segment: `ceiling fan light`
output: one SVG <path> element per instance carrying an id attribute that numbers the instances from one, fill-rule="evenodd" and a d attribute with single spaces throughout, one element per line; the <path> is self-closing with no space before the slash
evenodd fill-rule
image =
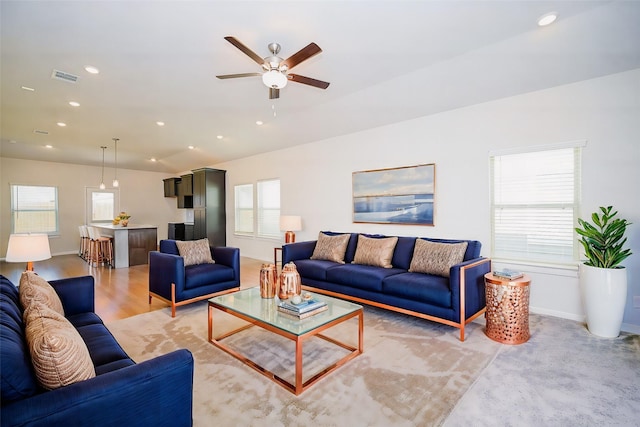
<path id="1" fill-rule="evenodd" d="M 276 70 L 270 70 L 262 75 L 262 79 L 264 84 L 270 88 L 281 89 L 285 87 L 288 81 L 286 76 L 282 73 Z"/>

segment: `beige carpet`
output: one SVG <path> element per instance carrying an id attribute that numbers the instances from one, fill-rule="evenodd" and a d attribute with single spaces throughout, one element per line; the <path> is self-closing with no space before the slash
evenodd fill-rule
<path id="1" fill-rule="evenodd" d="M 179 348 L 187 348 L 193 353 L 195 360 L 193 417 L 195 426 L 263 426 L 427 426 L 440 425 L 452 410 L 458 401 L 497 353 L 500 345 L 486 338 L 480 324 L 470 324 L 464 344 L 458 340 L 458 331 L 450 327 L 370 307 L 365 307 L 365 326 L 364 353 L 333 372 L 300 395 L 296 396 L 207 342 L 207 302 L 202 302 L 178 308 L 177 318 L 171 318 L 168 308 L 107 324 L 109 328 L 131 357 L 140 362 Z M 293 379 L 293 343 L 254 327 L 225 341 L 264 366 L 289 380 Z M 304 348 L 305 379 L 343 354 L 339 349 L 318 338 L 312 338 Z M 357 321 L 353 319 L 326 334 L 354 345 L 357 341 Z M 226 314 L 215 312 L 216 333 L 239 325 L 239 321 Z"/>

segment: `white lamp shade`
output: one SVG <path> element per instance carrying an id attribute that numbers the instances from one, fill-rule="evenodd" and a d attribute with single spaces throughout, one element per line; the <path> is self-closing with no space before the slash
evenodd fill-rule
<path id="1" fill-rule="evenodd" d="M 268 87 L 271 88 L 281 89 L 285 87 L 288 81 L 286 76 L 282 72 L 275 70 L 271 70 L 264 73 L 262 76 L 263 83 Z"/>
<path id="2" fill-rule="evenodd" d="M 45 260 L 51 258 L 48 234 L 10 234 L 6 256 L 6 262 L 29 262 Z"/>
<path id="3" fill-rule="evenodd" d="M 280 216 L 280 231 L 299 231 L 302 229 L 301 224 L 301 216 Z"/>

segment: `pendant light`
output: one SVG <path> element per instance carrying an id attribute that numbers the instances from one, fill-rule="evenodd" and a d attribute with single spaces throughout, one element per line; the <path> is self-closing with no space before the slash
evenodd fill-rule
<path id="1" fill-rule="evenodd" d="M 101 182 L 99 188 L 103 191 L 106 187 L 104 183 L 104 168 L 105 152 L 106 146 L 101 146 L 102 152 L 103 150 L 102 157 L 102 177 Z"/>
<path id="2" fill-rule="evenodd" d="M 112 183 L 113 187 L 117 187 L 119 186 L 119 182 L 117 178 L 117 170 L 118 166 L 117 159 L 117 144 L 119 140 L 119 138 L 112 138 L 114 142 L 115 152 L 115 172 L 114 179 Z"/>

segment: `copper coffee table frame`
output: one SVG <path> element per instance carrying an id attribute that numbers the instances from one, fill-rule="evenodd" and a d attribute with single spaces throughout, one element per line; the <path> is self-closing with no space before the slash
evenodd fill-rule
<path id="1" fill-rule="evenodd" d="M 211 298 L 208 304 L 208 338 L 209 342 L 296 395 L 299 395 L 318 381 L 350 360 L 363 353 L 363 336 L 364 322 L 363 307 L 354 305 L 354 310 L 311 329 L 303 333 L 297 333 L 285 330 L 275 326 L 264 320 L 254 317 L 241 311 L 216 302 L 216 298 Z M 224 339 L 254 326 L 257 326 L 295 342 L 295 384 L 291 383 L 265 368 L 221 342 Z M 344 357 L 319 372 L 303 383 L 303 342 L 315 336 L 350 351 Z M 354 347 L 322 334 L 321 332 L 355 317 L 358 317 L 358 346 Z M 214 338 L 213 309 L 222 311 L 250 323 L 241 327 Z M 251 288 L 238 292 L 257 291 L 257 288 Z M 315 316 L 329 315 L 325 311 Z M 265 303 L 273 303 L 273 300 L 265 300 Z M 327 297 L 322 297 L 326 300 L 333 298 Z M 277 315 L 289 317 L 283 314 Z"/>

